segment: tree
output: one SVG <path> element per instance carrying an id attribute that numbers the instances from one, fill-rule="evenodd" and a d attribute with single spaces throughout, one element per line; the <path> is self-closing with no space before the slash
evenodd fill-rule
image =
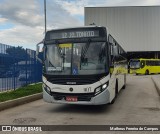
<path id="1" fill-rule="evenodd" d="M 29 55 L 25 52 L 27 51 L 21 46 L 17 46 L 19 47 L 11 47 L 6 49 L 6 53 L 8 54 L 15 59 L 16 62 L 19 61 L 26 59 L 26 57 Z"/>

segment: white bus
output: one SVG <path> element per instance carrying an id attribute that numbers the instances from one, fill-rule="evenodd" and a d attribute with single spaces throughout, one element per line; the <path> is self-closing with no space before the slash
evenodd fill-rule
<path id="1" fill-rule="evenodd" d="M 108 31 L 106 27 L 89 26 L 87 27 L 81 27 L 62 29 L 52 30 L 47 32 L 44 39 L 43 44 L 43 60 L 42 62 L 44 67 L 43 70 L 43 98 L 45 102 L 52 103 L 79 104 L 86 105 L 101 105 L 109 103 L 114 103 L 116 97 L 121 88 L 125 88 L 126 83 L 127 63 L 126 53 L 113 37 L 112 37 Z M 39 52 L 39 46 L 42 42 L 37 44 L 37 56 Z"/>

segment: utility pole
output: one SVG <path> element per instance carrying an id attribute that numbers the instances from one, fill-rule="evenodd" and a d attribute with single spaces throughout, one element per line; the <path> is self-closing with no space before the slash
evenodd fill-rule
<path id="1" fill-rule="evenodd" d="M 44 19 L 45 23 L 44 21 L 45 25 L 45 34 L 46 32 L 46 0 L 44 0 Z"/>

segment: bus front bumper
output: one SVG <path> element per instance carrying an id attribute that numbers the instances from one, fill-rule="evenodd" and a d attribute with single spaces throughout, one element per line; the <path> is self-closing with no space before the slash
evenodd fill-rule
<path id="1" fill-rule="evenodd" d="M 108 90 L 106 88 L 104 91 L 97 95 L 93 97 L 88 101 L 74 101 L 76 102 L 69 101 L 63 100 L 65 99 L 59 100 L 55 100 L 54 97 L 49 94 L 43 89 L 43 99 L 45 102 L 52 103 L 56 103 L 69 104 L 84 105 L 101 105 L 105 104 L 110 103 L 110 94 Z"/>

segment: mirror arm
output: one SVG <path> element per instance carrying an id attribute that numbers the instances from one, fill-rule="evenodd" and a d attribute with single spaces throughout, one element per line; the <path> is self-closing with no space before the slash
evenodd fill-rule
<path id="1" fill-rule="evenodd" d="M 36 46 L 37 50 L 36 48 L 36 56 L 37 60 L 41 63 L 43 63 L 41 59 L 38 57 L 39 53 L 39 45 L 43 43 L 45 41 L 43 41 L 39 42 Z"/>

